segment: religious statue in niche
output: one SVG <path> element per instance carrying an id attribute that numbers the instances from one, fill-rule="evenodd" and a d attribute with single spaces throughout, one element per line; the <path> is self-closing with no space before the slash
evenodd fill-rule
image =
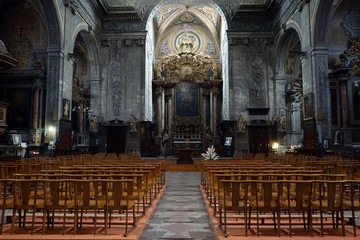
<path id="1" fill-rule="evenodd" d="M 244 131 L 246 126 L 245 125 L 245 120 L 243 118 L 241 113 L 240 113 L 237 123 L 237 131 L 239 132 Z"/>
<path id="2" fill-rule="evenodd" d="M 98 131 L 98 118 L 95 116 L 90 116 L 91 128 L 91 132 L 95 133 L 95 135 Z"/>
<path id="3" fill-rule="evenodd" d="M 135 115 L 132 115 L 130 119 L 130 132 L 134 132 L 133 133 L 137 132 L 136 126 L 137 122 L 137 117 L 136 119 Z"/>
<path id="4" fill-rule="evenodd" d="M 286 130 L 286 117 L 284 112 L 282 111 L 279 118 L 279 130 Z"/>

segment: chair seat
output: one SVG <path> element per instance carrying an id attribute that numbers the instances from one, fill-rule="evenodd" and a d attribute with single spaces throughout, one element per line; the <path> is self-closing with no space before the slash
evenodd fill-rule
<path id="1" fill-rule="evenodd" d="M 245 207 L 245 205 L 243 201 L 239 201 L 238 204 L 239 205 L 234 205 L 233 202 L 234 201 L 228 200 L 227 199 L 224 206 L 224 202 L 222 201 L 220 201 L 220 205 L 221 205 L 227 208 L 230 207 Z"/>
<path id="2" fill-rule="evenodd" d="M 46 207 L 49 209 L 56 208 L 57 210 L 60 206 L 61 209 L 61 207 L 66 208 L 73 208 L 75 205 L 75 201 L 73 200 L 67 200 L 65 205 L 65 200 L 60 200 L 58 204 L 57 205 L 53 205 L 52 202 L 46 204 Z"/>
<path id="3" fill-rule="evenodd" d="M 313 201 L 311 204 L 312 207 L 316 208 L 320 208 L 320 201 Z M 325 200 L 322 204 L 322 208 L 327 208 L 329 207 L 327 202 Z M 341 203 L 337 202 L 334 207 L 336 208 L 340 208 L 340 204 Z"/>
<path id="4" fill-rule="evenodd" d="M 258 208 L 264 208 L 265 206 L 265 202 L 261 201 L 258 201 Z M 278 205 L 276 203 L 275 201 L 271 201 L 271 207 L 274 208 Z M 249 204 L 252 208 L 256 208 L 256 202 L 250 202 L 250 204 Z"/>
<path id="5" fill-rule="evenodd" d="M 351 201 L 344 201 L 343 203 L 343 207 L 347 209 L 351 209 L 352 207 Z M 360 205 L 359 201 L 354 200 L 353 207 L 356 209 L 360 209 Z"/>
<path id="6" fill-rule="evenodd" d="M 127 206 L 129 208 L 133 207 L 135 204 L 135 202 L 133 201 L 128 201 L 128 203 L 127 205 L 127 201 L 123 200 L 121 202 L 121 207 L 125 207 Z M 107 206 L 111 208 L 114 207 L 114 201 L 112 200 L 110 200 L 107 205 Z"/>
<path id="7" fill-rule="evenodd" d="M 282 208 L 286 208 L 289 207 L 289 202 L 287 201 L 282 201 L 281 200 L 280 205 Z M 294 201 L 290 201 L 290 208 L 296 208 L 297 206 L 296 207 L 296 202 Z M 300 207 L 305 208 L 309 207 L 307 206 L 309 205 L 304 202 L 302 206 Z"/>
<path id="8" fill-rule="evenodd" d="M 36 203 L 36 207 L 38 208 L 40 208 L 44 207 L 44 200 L 38 200 L 37 198 Z M 34 204 L 34 200 L 32 199 L 31 198 L 28 202 L 28 208 L 31 209 L 33 208 Z M 18 206 L 23 206 L 21 201 L 19 200 L 14 203 Z M 23 207 L 22 209 L 24 209 Z"/>
<path id="9" fill-rule="evenodd" d="M 0 208 L 8 208 L 13 207 L 14 203 L 14 200 L 12 199 L 6 199 L 4 206 L 2 203 L 0 206 Z"/>

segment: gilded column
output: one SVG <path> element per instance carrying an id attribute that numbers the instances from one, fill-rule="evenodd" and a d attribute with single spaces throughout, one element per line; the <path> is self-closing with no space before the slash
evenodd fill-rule
<path id="1" fill-rule="evenodd" d="M 39 103 L 40 105 L 39 98 L 41 86 L 41 84 L 39 80 L 37 80 L 34 85 L 34 89 L 33 104 L 33 115 L 32 128 L 36 130 L 37 128 L 38 130 L 39 116 Z"/>

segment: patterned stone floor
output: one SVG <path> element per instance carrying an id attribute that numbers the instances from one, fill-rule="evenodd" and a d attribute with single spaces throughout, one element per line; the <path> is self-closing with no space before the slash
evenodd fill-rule
<path id="1" fill-rule="evenodd" d="M 210 220 L 206 206 L 200 188 L 200 172 L 167 172 L 166 178 L 167 186 L 158 204 L 138 240 L 161 239 L 178 239 L 176 240 L 187 239 L 208 240 L 217 239 L 213 226 Z"/>

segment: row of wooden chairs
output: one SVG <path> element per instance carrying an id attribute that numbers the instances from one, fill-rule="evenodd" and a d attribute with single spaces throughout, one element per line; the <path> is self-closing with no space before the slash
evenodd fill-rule
<path id="1" fill-rule="evenodd" d="M 313 235 L 312 218 L 318 217 L 321 222 L 321 232 L 323 235 L 323 225 L 324 213 L 329 211 L 333 214 L 331 216 L 334 220 L 334 213 L 341 213 L 341 219 L 342 227 L 344 227 L 344 209 L 352 210 L 352 214 L 353 224 L 355 218 L 354 211 L 360 207 L 359 196 L 355 194 L 358 189 L 359 183 L 343 180 L 349 180 L 349 176 L 348 172 L 341 172 L 337 173 L 325 171 L 317 164 L 292 166 L 286 162 L 271 162 L 267 159 L 238 160 L 234 159 L 225 161 L 202 161 L 202 186 L 214 210 L 214 214 L 219 218 L 221 227 L 227 237 L 227 227 L 229 217 L 237 219 L 244 218 L 245 232 L 247 236 L 247 230 L 251 224 L 251 213 L 256 213 L 257 229 L 257 234 L 259 234 L 259 219 L 263 220 L 268 217 L 263 214 L 268 211 L 274 213 L 269 217 L 273 218 L 274 229 L 277 229 L 280 237 L 280 227 L 281 223 L 280 218 L 289 217 L 290 235 L 292 235 L 291 226 L 291 211 L 300 210 L 303 216 L 304 228 L 311 229 L 311 235 Z M 344 193 L 344 189 L 352 193 L 347 196 L 350 201 L 343 201 L 342 197 Z M 336 202 L 338 208 L 333 209 L 334 203 L 329 203 L 329 199 Z M 305 224 L 305 214 L 307 217 L 307 224 Z M 355 224 L 354 226 L 354 235 L 356 235 Z M 230 223 L 240 224 L 237 221 Z M 345 235 L 344 228 L 341 229 Z M 233 215 L 229 216 L 228 211 Z"/>
<path id="2" fill-rule="evenodd" d="M 27 212 L 33 214 L 31 232 L 33 233 L 34 218 L 39 216 L 43 217 L 43 228 L 53 226 L 57 215 L 63 217 L 63 235 L 64 233 L 65 219 L 74 218 L 74 235 L 79 226 L 82 226 L 83 212 L 91 212 L 94 219 L 94 234 L 96 227 L 96 219 L 103 218 L 110 228 L 112 217 L 119 216 L 125 220 L 125 235 L 129 232 L 128 221 L 134 226 L 138 218 L 144 215 L 146 208 L 152 204 L 152 200 L 156 197 L 165 183 L 164 161 L 143 161 L 131 156 L 132 159 L 123 159 L 112 156 L 98 155 L 94 156 L 82 154 L 84 155 L 73 155 L 50 158 L 22 159 L 13 163 L 0 163 L 2 184 L 1 189 L 0 205 L 2 210 L 1 233 L 3 228 L 5 214 L 9 217 L 9 210 L 13 210 L 11 215 L 12 219 L 11 233 L 14 232 L 14 223 L 18 220 L 20 226 L 25 226 Z M 121 198 L 123 203 L 128 201 L 128 208 L 120 209 L 121 215 L 115 214 L 113 205 L 114 201 L 109 197 L 118 196 L 112 190 L 121 187 L 114 185 L 116 181 L 123 181 Z M 31 197 L 26 200 L 21 193 L 25 193 Z M 131 222 L 128 213 L 134 215 Z M 36 168 L 28 166 L 41 166 Z M 107 233 L 107 227 L 104 232 Z"/>
<path id="3" fill-rule="evenodd" d="M 42 229 L 42 233 L 44 234 L 46 224 L 53 227 L 55 220 L 55 216 L 63 218 L 63 226 L 62 230 L 64 235 L 66 219 L 71 216 L 74 218 L 74 234 L 76 234 L 79 216 L 79 212 L 81 212 L 81 225 L 82 219 L 83 211 L 92 212 L 91 216 L 94 220 L 94 234 L 95 236 L 97 220 L 101 215 L 104 219 L 105 235 L 109 226 L 111 228 L 111 219 L 115 217 L 125 217 L 125 237 L 131 229 L 128 228 L 129 223 L 135 227 L 136 221 L 133 179 L 94 179 L 90 180 L 66 179 L 57 180 L 51 179 L 16 179 L 12 180 L 6 179 L 1 179 L 1 207 L 2 211 L 1 222 L 1 231 L 2 233 L 5 213 L 5 210 L 12 209 L 12 215 L 11 234 L 14 234 L 14 225 L 17 218 L 20 226 L 25 226 L 27 212 L 32 214 L 31 227 L 31 234 L 33 234 L 34 224 L 36 215 L 42 217 L 43 222 Z M 119 210 L 121 214 L 114 214 L 114 210 Z M 129 222 L 129 213 L 133 214 L 130 223 Z"/>
<path id="4" fill-rule="evenodd" d="M 344 215 L 344 210 L 348 210 L 352 212 L 354 237 L 356 235 L 355 216 L 355 212 L 360 210 L 360 203 L 358 193 L 360 181 L 355 180 L 351 181 L 315 181 L 303 181 L 295 180 L 285 181 L 271 180 L 267 181 L 253 180 L 222 180 L 223 187 L 219 202 L 220 212 L 219 220 L 221 228 L 226 236 L 228 235 L 228 224 L 243 224 L 246 237 L 251 225 L 252 213 L 255 213 L 256 219 L 257 234 L 259 237 L 259 219 L 272 218 L 274 227 L 280 237 L 281 219 L 285 217 L 288 218 L 290 236 L 292 236 L 292 231 L 293 219 L 302 217 L 304 228 L 309 230 L 312 237 L 313 235 L 314 223 L 313 218 L 320 218 L 321 235 L 324 236 L 324 219 L 328 217 L 332 218 L 333 228 L 337 228 L 340 219 L 343 237 L 345 236 Z M 348 187 L 351 193 L 346 199 L 344 193 Z M 243 223 L 237 220 L 243 218 Z M 232 218 L 237 221 L 228 221 Z M 270 212 L 272 215 L 265 215 Z"/>

